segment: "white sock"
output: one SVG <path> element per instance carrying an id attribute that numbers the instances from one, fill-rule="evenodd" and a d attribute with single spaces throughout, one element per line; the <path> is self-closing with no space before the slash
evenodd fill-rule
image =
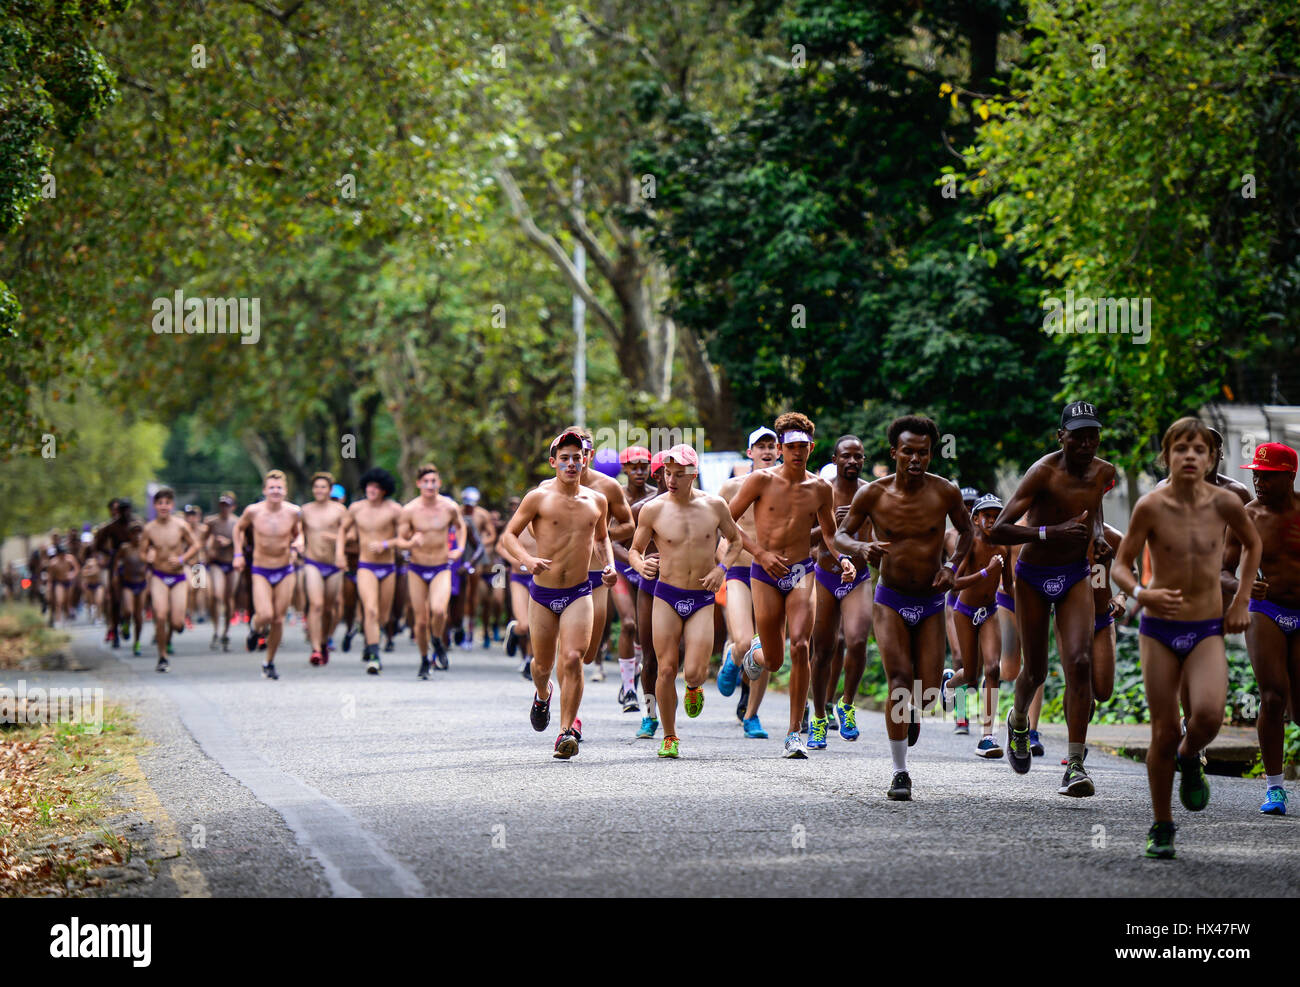
<path id="1" fill-rule="evenodd" d="M 646 715 L 652 719 L 658 718 L 656 716 L 657 705 L 655 697 L 652 695 L 647 695 L 645 698 Z"/>
<path id="2" fill-rule="evenodd" d="M 1284 774 L 1279 774 L 1275 775 L 1265 775 L 1266 787 L 1283 787 L 1284 778 Z"/>
<path id="3" fill-rule="evenodd" d="M 895 771 L 906 771 L 907 767 L 906 765 L 907 753 L 908 748 L 906 738 L 899 740 L 890 740 L 889 743 L 893 766 Z"/>
<path id="4" fill-rule="evenodd" d="M 624 658 L 620 657 L 619 662 L 622 684 L 623 688 L 625 692 L 634 690 L 636 662 L 636 658 Z"/>

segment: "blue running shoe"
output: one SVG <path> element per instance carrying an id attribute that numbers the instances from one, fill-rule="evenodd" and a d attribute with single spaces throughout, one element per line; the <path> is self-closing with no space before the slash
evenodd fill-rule
<path id="1" fill-rule="evenodd" d="M 1283 786 L 1271 786 L 1267 789 L 1265 801 L 1260 808 L 1260 813 L 1276 815 L 1286 815 L 1287 794 Z"/>
<path id="2" fill-rule="evenodd" d="M 768 734 L 762 727 L 758 717 L 755 717 L 744 720 L 743 725 L 746 738 L 753 739 L 768 739 Z"/>
<path id="3" fill-rule="evenodd" d="M 741 671 L 740 667 L 732 661 L 733 645 L 729 641 L 724 651 L 723 663 L 717 677 L 717 687 L 719 692 L 726 697 L 733 695 L 738 684 Z"/>
<path id="4" fill-rule="evenodd" d="M 808 739 L 806 745 L 808 749 L 825 749 L 827 745 L 828 717 L 818 718 L 814 716 L 810 720 L 810 727 Z"/>
<path id="5" fill-rule="evenodd" d="M 659 725 L 658 719 L 648 716 L 644 716 L 641 722 L 640 728 L 636 735 L 637 739 L 653 739 Z"/>
<path id="6" fill-rule="evenodd" d="M 839 732 L 842 739 L 846 741 L 856 741 L 860 734 L 856 724 L 856 710 L 852 704 L 845 704 L 841 700 L 835 704 L 839 722 Z"/>

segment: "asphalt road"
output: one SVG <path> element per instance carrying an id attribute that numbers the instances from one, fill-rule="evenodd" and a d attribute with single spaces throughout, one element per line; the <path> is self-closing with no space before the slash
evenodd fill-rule
<path id="1" fill-rule="evenodd" d="M 617 707 L 618 667 L 611 662 L 605 683 L 588 682 L 582 709 L 584 744 L 571 762 L 551 758 L 555 729 L 538 735 L 527 722 L 532 690 L 500 648 L 451 651 L 451 669 L 419 682 L 414 644 L 403 638 L 378 678 L 364 674 L 357 646 L 320 669 L 309 666 L 301 625 L 293 624 L 277 662 L 281 680 L 266 680 L 236 634 L 229 654 L 211 653 L 207 624 L 179 637 L 170 672 L 156 675 L 153 660 L 106 649 L 102 628 L 74 630 L 77 653 L 95 666 L 89 672 L 25 674 L 28 685 L 102 686 L 106 700 L 132 707 L 142 731 L 156 743 L 139 762 L 201 880 L 177 880 L 186 870 L 163 866 L 146 894 L 399 896 L 403 895 L 544 896 L 775 895 L 980 896 L 1285 896 L 1300 885 L 1300 819 L 1260 817 L 1261 782 L 1214 777 L 1209 809 L 1194 815 L 1175 805 L 1179 860 L 1162 863 L 1141 858 L 1150 815 L 1144 766 L 1094 751 L 1087 762 L 1099 794 L 1083 801 L 1059 796 L 1059 741 L 1023 776 L 972 755 L 975 737 L 955 737 L 950 722 L 928 719 L 909 762 L 915 801 L 895 804 L 884 798 L 891 773 L 882 715 L 863 713 L 857 743 L 839 741 L 799 762 L 779 756 L 787 697 L 773 693 L 763 707 L 770 741 L 745 740 L 730 702 L 708 683 L 704 712 L 694 721 L 679 711 L 680 761 L 657 759 L 653 742 L 633 739 L 640 718 Z"/>

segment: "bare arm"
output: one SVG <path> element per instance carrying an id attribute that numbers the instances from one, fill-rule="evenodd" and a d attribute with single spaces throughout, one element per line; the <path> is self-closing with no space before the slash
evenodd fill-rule
<path id="1" fill-rule="evenodd" d="M 630 565 L 645 578 L 653 580 L 657 577 L 659 561 L 657 556 L 648 557 L 644 554 L 653 536 L 653 525 L 658 512 L 656 501 L 644 506 L 638 513 L 638 521 L 628 553 Z"/>
<path id="2" fill-rule="evenodd" d="M 340 569 L 346 569 L 346 544 L 349 532 L 355 527 L 355 519 L 350 509 L 345 511 L 336 536 L 336 551 L 335 566 Z"/>
<path id="3" fill-rule="evenodd" d="M 729 503 L 729 511 L 734 521 L 739 518 L 754 504 L 761 494 L 768 478 L 764 472 L 757 472 L 745 477 L 735 495 Z M 757 564 L 771 575 L 778 578 L 789 573 L 788 561 L 763 548 L 741 528 L 737 526 L 737 532 L 744 550 L 750 553 Z"/>
<path id="4" fill-rule="evenodd" d="M 1262 543 L 1257 530 L 1249 518 L 1236 494 L 1230 491 L 1222 491 L 1220 498 L 1223 513 L 1229 529 L 1241 544 L 1244 557 L 1241 564 L 1241 573 L 1252 577 L 1239 579 L 1237 590 L 1225 616 L 1225 630 L 1233 634 L 1245 631 L 1249 624 L 1248 601 L 1253 581 L 1253 575 L 1258 569 L 1262 553 Z"/>
<path id="5" fill-rule="evenodd" d="M 829 484 L 823 481 L 824 495 L 819 503 L 817 515 L 819 533 L 828 548 L 833 552 L 837 531 L 834 521 L 833 498 L 833 491 Z M 841 581 L 847 583 L 852 582 L 857 574 L 856 568 L 845 552 L 845 557 L 839 558 Z"/>
<path id="6" fill-rule="evenodd" d="M 519 533 L 536 517 L 539 504 L 544 494 L 537 488 L 527 493 L 499 539 L 502 546 L 511 556 L 527 567 L 530 572 L 547 571 L 552 560 L 538 558 L 525 551 L 518 538 Z M 462 518 L 458 525 L 459 534 L 464 535 L 464 523 Z"/>
<path id="7" fill-rule="evenodd" d="M 868 522 L 871 510 L 879 496 L 873 485 L 867 485 L 858 490 L 849 506 L 848 512 L 840 523 L 833 537 L 833 544 L 836 551 L 870 565 L 878 565 L 882 556 L 888 553 L 887 542 L 865 542 L 857 540 L 854 536 Z"/>

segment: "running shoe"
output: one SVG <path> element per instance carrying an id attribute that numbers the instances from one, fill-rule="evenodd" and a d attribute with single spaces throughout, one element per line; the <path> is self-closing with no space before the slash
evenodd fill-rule
<path id="1" fill-rule="evenodd" d="M 383 650 L 386 653 L 390 653 L 394 651 L 395 646 L 393 641 L 391 637 L 386 640 Z"/>
<path id="2" fill-rule="evenodd" d="M 246 647 L 249 652 L 253 652 L 257 650 L 259 636 L 257 630 L 250 625 L 249 633 L 246 642 Z"/>
<path id="3" fill-rule="evenodd" d="M 167 656 L 174 656 L 175 653 L 173 641 L 169 640 L 167 646 Z"/>
<path id="4" fill-rule="evenodd" d="M 750 685 L 747 679 L 741 680 L 741 694 L 736 707 L 736 715 L 738 720 L 743 724 L 746 718 L 750 693 Z"/>
<path id="5" fill-rule="evenodd" d="M 841 701 L 836 704 L 839 722 L 839 732 L 842 739 L 846 741 L 856 741 L 861 734 L 856 725 L 856 710 L 854 705 L 845 703 Z"/>
<path id="6" fill-rule="evenodd" d="M 596 661 L 594 671 L 591 680 L 592 682 L 596 683 L 605 682 L 606 676 L 600 663 Z"/>
<path id="7" fill-rule="evenodd" d="M 810 721 L 810 727 L 807 745 L 807 749 L 825 749 L 827 746 L 828 718 L 824 717 L 820 718 L 814 717 Z"/>
<path id="8" fill-rule="evenodd" d="M 228 635 L 222 635 L 221 640 L 222 652 L 229 652 L 229 639 Z"/>
<path id="9" fill-rule="evenodd" d="M 735 664 L 732 658 L 734 648 L 732 643 L 728 642 L 724 650 L 723 662 L 717 676 L 717 688 L 722 695 L 728 697 L 734 693 L 738 683 L 741 672 L 740 667 Z"/>
<path id="10" fill-rule="evenodd" d="M 169 667 L 169 661 L 164 657 L 159 657 L 155 670 L 158 672 L 166 672 Z"/>
<path id="11" fill-rule="evenodd" d="M 1174 838 L 1176 827 L 1172 822 L 1156 822 L 1151 827 L 1148 834 L 1145 856 L 1149 858 L 1160 859 L 1175 859 Z"/>
<path id="12" fill-rule="evenodd" d="M 1082 758 L 1070 761 L 1063 776 L 1061 784 L 1058 788 L 1058 793 L 1064 795 L 1072 797 L 1090 797 L 1095 794 L 1095 787 L 1083 766 Z"/>
<path id="13" fill-rule="evenodd" d="M 1260 812 L 1264 814 L 1281 815 L 1286 815 L 1287 794 L 1283 786 L 1268 786 L 1264 803 L 1260 806 Z"/>
<path id="14" fill-rule="evenodd" d="M 643 716 L 639 730 L 635 736 L 639 739 L 653 739 L 659 725 L 659 720 L 647 715 Z"/>
<path id="15" fill-rule="evenodd" d="M 1030 743 L 1031 755 L 1035 757 L 1041 757 L 1045 755 L 1045 748 L 1041 740 L 1039 730 L 1031 729 L 1029 733 Z M 1086 748 L 1083 756 L 1086 758 Z"/>
<path id="16" fill-rule="evenodd" d="M 810 724 L 810 706 L 806 702 L 799 731 L 801 734 L 805 734 L 809 732 Z"/>
<path id="17" fill-rule="evenodd" d="M 518 639 L 515 633 L 516 621 L 512 619 L 507 625 L 506 631 L 505 648 L 506 654 L 511 657 L 516 655 Z"/>
<path id="18" fill-rule="evenodd" d="M 619 702 L 624 713 L 632 713 L 640 711 L 640 708 L 635 689 L 630 689 L 620 693 Z"/>
<path id="19" fill-rule="evenodd" d="M 421 656 L 420 665 L 418 673 L 418 678 L 422 680 L 428 680 L 429 676 L 430 664 L 427 657 Z"/>
<path id="20" fill-rule="evenodd" d="M 1015 730 L 1011 724 L 1011 717 L 1014 711 L 1009 709 L 1006 722 L 1008 739 L 1007 750 L 1008 761 L 1015 772 L 1023 774 L 1029 771 L 1032 761 L 1032 755 L 1029 748 L 1029 729 Z"/>
<path id="21" fill-rule="evenodd" d="M 141 656 L 141 644 L 139 640 L 136 640 L 133 645 L 133 656 L 137 657 Z"/>
<path id="22" fill-rule="evenodd" d="M 214 652 L 218 650 L 219 646 L 219 638 L 215 633 L 210 642 L 210 651 Z"/>
<path id="23" fill-rule="evenodd" d="M 834 704 L 827 706 L 826 714 L 828 731 L 833 731 L 838 729 L 838 723 Z"/>
<path id="24" fill-rule="evenodd" d="M 742 661 L 742 667 L 747 678 L 751 681 L 757 680 L 762 674 L 763 666 L 756 656 L 761 647 L 760 638 L 755 636 Z"/>
<path id="25" fill-rule="evenodd" d="M 955 694 L 948 691 L 948 683 L 956 674 L 954 670 L 950 669 L 945 669 L 942 674 L 940 687 L 941 695 L 941 702 L 944 712 L 952 712 L 955 707 Z"/>
<path id="26" fill-rule="evenodd" d="M 440 640 L 435 639 L 433 643 L 434 655 L 433 663 L 438 670 L 449 670 L 449 659 L 445 648 Z"/>
<path id="27" fill-rule="evenodd" d="M 568 759 L 578 753 L 579 743 L 572 729 L 559 733 L 555 744 L 553 757 L 559 759 Z"/>
<path id="28" fill-rule="evenodd" d="M 485 631 L 482 645 L 483 649 L 490 649 L 492 644 L 493 643 Z"/>
<path id="29" fill-rule="evenodd" d="M 318 649 L 311 652 L 309 661 L 312 666 L 318 666 L 322 664 L 321 657 L 321 653 Z"/>
<path id="30" fill-rule="evenodd" d="M 784 757 L 790 759 L 807 759 L 807 753 L 798 732 L 792 732 L 787 735 L 784 744 Z"/>
<path id="31" fill-rule="evenodd" d="M 320 665 L 323 666 L 328 664 L 329 656 L 329 652 L 331 645 L 327 643 L 321 650 L 321 656 Z"/>
<path id="32" fill-rule="evenodd" d="M 1203 767 L 1197 755 L 1187 757 L 1181 756 L 1177 757 L 1180 774 L 1179 797 L 1184 807 L 1190 811 L 1202 811 L 1209 803 L 1210 791 Z"/>
<path id="33" fill-rule="evenodd" d="M 266 663 L 262 665 L 262 673 L 267 679 L 278 680 L 279 676 L 275 668 L 274 663 Z"/>
<path id="34" fill-rule="evenodd" d="M 890 800 L 901 801 L 910 801 L 912 794 L 912 784 L 909 773 L 905 771 L 897 771 L 893 776 L 891 786 L 887 792 L 887 796 Z"/>
<path id="35" fill-rule="evenodd" d="M 354 637 L 357 632 L 355 629 L 350 629 L 345 633 L 342 644 L 342 649 L 344 653 L 349 652 Z"/>
<path id="36" fill-rule="evenodd" d="M 521 665 L 520 672 L 523 678 L 530 681 L 532 680 L 531 671 L 531 659 L 526 659 Z"/>
<path id="37" fill-rule="evenodd" d="M 684 707 L 688 717 L 693 718 L 698 717 L 704 706 L 704 692 L 702 687 L 695 688 L 686 688 L 684 698 Z"/>
<path id="38" fill-rule="evenodd" d="M 1002 757 L 1004 752 L 1001 746 L 997 743 L 996 739 L 991 733 L 983 737 L 979 742 L 975 750 L 977 756 L 988 759 L 998 759 Z"/>
<path id="39" fill-rule="evenodd" d="M 745 737 L 749 739 L 768 739 L 769 735 L 762 726 L 757 715 L 755 717 L 743 720 L 743 725 Z"/>
<path id="40" fill-rule="evenodd" d="M 582 726 L 582 720 L 575 718 L 571 731 L 579 743 L 581 743 L 583 739 L 581 730 Z"/>
<path id="41" fill-rule="evenodd" d="M 959 719 L 955 721 L 954 734 L 957 735 L 969 735 L 969 721 L 965 719 Z"/>
<path id="42" fill-rule="evenodd" d="M 909 747 L 914 746 L 918 741 L 921 730 L 920 714 L 916 707 L 909 705 L 908 710 L 909 721 L 908 726 L 907 743 Z"/>
<path id="43" fill-rule="evenodd" d="M 553 688 L 548 687 L 548 696 L 544 702 L 535 696 L 530 713 L 530 722 L 535 731 L 542 732 L 548 727 L 550 720 L 550 703 L 553 692 Z"/>
<path id="44" fill-rule="evenodd" d="M 662 741 L 661 747 L 657 752 L 657 756 L 663 758 L 679 758 L 679 739 L 674 736 L 665 736 Z"/>
<path id="45" fill-rule="evenodd" d="M 367 674 L 374 675 L 380 674 L 382 670 L 382 664 L 377 648 L 370 656 L 366 669 Z"/>

